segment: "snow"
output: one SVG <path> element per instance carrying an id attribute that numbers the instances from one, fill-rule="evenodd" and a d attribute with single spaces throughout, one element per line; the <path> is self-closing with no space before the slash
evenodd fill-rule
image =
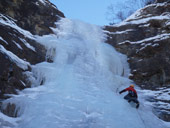
<path id="1" fill-rule="evenodd" d="M 158 3 L 154 4 L 156 7 L 163 6 L 163 7 L 168 3 L 164 2 L 162 3 Z"/>
<path id="2" fill-rule="evenodd" d="M 146 99 L 152 99 L 154 96 L 154 99 L 158 100 L 158 102 L 153 102 L 148 104 L 150 104 L 154 106 L 154 105 L 159 106 L 157 107 L 162 109 L 163 108 L 166 110 L 170 109 L 170 107 L 169 103 L 167 103 L 170 98 L 170 94 L 169 93 L 170 89 L 169 88 L 165 88 L 163 89 L 158 89 L 157 91 L 145 90 L 142 91 L 143 95 Z M 165 112 L 170 113 L 168 111 Z"/>
<path id="3" fill-rule="evenodd" d="M 34 3 L 39 6 L 39 2 L 43 4 L 45 7 L 48 3 L 49 4 L 46 0 L 38 0 L 40 1 L 38 2 Z M 57 7 L 53 4 L 50 5 L 50 6 L 56 9 Z"/>
<path id="4" fill-rule="evenodd" d="M 10 19 L 4 15 L 2 14 L 0 14 L 0 18 L 1 22 L 7 24 L 16 25 L 14 21 L 17 21 L 15 20 L 14 19 L 10 17 Z"/>
<path id="5" fill-rule="evenodd" d="M 133 29 L 128 29 L 125 31 L 119 31 L 113 32 L 105 31 L 105 33 L 112 34 L 125 34 L 129 32 L 134 31 Z"/>
<path id="6" fill-rule="evenodd" d="M 0 52 L 8 56 L 11 61 L 15 63 L 17 63 L 15 64 L 24 70 L 28 69 L 28 66 L 31 65 L 27 62 L 21 59 L 13 53 L 12 52 L 7 50 L 1 45 L 0 46 Z"/>
<path id="7" fill-rule="evenodd" d="M 164 20 L 169 20 L 170 17 L 166 15 L 164 16 L 154 16 L 140 19 L 134 19 L 133 18 L 135 16 L 132 16 L 131 19 L 130 19 L 130 18 L 118 24 L 117 24 L 113 26 L 117 27 L 129 24 L 146 24 L 151 20 L 161 20 L 166 19 Z M 132 19 L 134 20 L 130 21 L 128 20 L 130 20 Z"/>
<path id="8" fill-rule="evenodd" d="M 165 7 L 165 3 L 158 3 L 154 4 L 150 4 L 146 6 L 143 8 L 139 9 L 136 11 L 134 12 L 136 13 L 134 13 L 126 19 L 125 18 L 125 22 L 127 22 L 131 20 L 140 20 L 140 19 L 144 17 L 142 17 L 143 15 L 142 16 L 141 12 L 146 12 L 144 10 L 148 9 L 146 8 L 155 7 L 156 8 L 160 6 Z M 147 15 L 144 16 L 150 17 L 151 17 L 151 14 L 149 14 Z M 160 19 L 161 17 L 160 15 L 160 18 L 157 19 Z M 159 16 L 155 16 L 158 17 L 159 17 Z M 147 19 L 148 19 L 148 18 L 147 17 Z M 154 19 L 155 19 L 155 18 L 154 17 Z"/>
<path id="9" fill-rule="evenodd" d="M 26 87 L 26 84 L 22 81 L 20 79 L 20 81 L 22 84 L 23 85 Z"/>
<path id="10" fill-rule="evenodd" d="M 170 26 L 170 21 L 168 21 L 164 24 L 166 24 L 166 26 Z"/>
<path id="11" fill-rule="evenodd" d="M 136 12 L 131 15 L 126 19 L 123 21 L 127 21 L 125 22 L 136 19 L 136 17 L 140 16 L 141 13 L 143 9 L 138 9 L 140 10 L 134 11 Z"/>
<path id="12" fill-rule="evenodd" d="M 22 50 L 23 50 L 21 46 L 13 40 L 13 41 L 18 48 Z"/>
<path id="13" fill-rule="evenodd" d="M 1 128 L 10 128 L 10 127 L 15 127 L 17 124 L 18 119 L 15 119 L 11 117 L 9 117 L 5 115 L 0 112 L 0 126 L 2 126 Z M 2 126 L 3 125 L 3 126 Z"/>
<path id="14" fill-rule="evenodd" d="M 169 33 L 163 33 L 165 34 L 161 34 L 153 37 L 146 38 L 142 40 L 134 42 L 130 42 L 128 41 L 130 44 L 137 44 L 146 45 L 151 45 L 151 43 L 147 44 L 145 44 L 145 43 L 144 42 L 153 41 L 154 39 L 154 42 L 162 40 L 168 39 L 170 35 Z M 123 41 L 125 42 L 121 42 L 118 44 L 123 44 L 127 42 L 127 41 Z M 157 46 L 159 44 L 152 44 L 153 47 Z M 143 43 L 144 43 L 144 44 L 141 44 Z"/>
<path id="15" fill-rule="evenodd" d="M 132 83 L 127 77 L 129 70 L 126 57 L 116 52 L 114 48 L 108 44 L 104 43 L 106 36 L 100 27 L 75 20 L 63 19 L 57 24 L 61 27 L 52 30 L 57 34 L 46 35 L 42 37 L 36 37 L 38 42 L 42 43 L 47 48 L 49 57 L 53 58 L 54 62 L 53 63 L 43 62 L 33 66 L 33 70 L 32 72 L 36 78 L 37 82 L 32 81 L 36 84 L 31 88 L 21 91 L 19 95 L 15 95 L 11 98 L 3 102 L 2 108 L 4 107 L 9 103 L 15 103 L 20 110 L 18 118 L 14 118 L 14 120 L 19 119 L 16 128 L 71 128 L 147 128 L 166 128 L 161 120 L 158 119 L 152 112 L 150 108 L 141 102 L 141 107 L 137 110 L 129 105 L 123 98 L 123 95 L 119 95 L 118 91 Z M 44 86 L 39 86 L 42 81 L 44 82 Z"/>
<path id="16" fill-rule="evenodd" d="M 159 46 L 159 44 L 157 43 L 153 44 L 151 43 L 147 43 L 149 44 L 142 43 L 141 45 L 145 46 L 143 47 L 142 47 L 137 51 L 140 51 L 144 49 L 149 46 L 154 47 Z"/>
<path id="17" fill-rule="evenodd" d="M 20 38 L 20 39 L 24 44 L 25 46 L 35 52 L 36 52 L 35 48 L 28 43 L 25 39 Z"/>
<path id="18" fill-rule="evenodd" d="M 39 0 L 42 4 L 46 5 L 46 0 Z"/>
<path id="19" fill-rule="evenodd" d="M 11 17 L 9 20 L 9 18 L 1 14 L 0 15 L 0 24 L 5 25 L 11 27 L 15 29 L 22 34 L 27 37 L 31 39 L 34 39 L 34 37 L 30 32 L 25 30 L 21 28 L 15 24 L 14 19 L 13 21 Z"/>
<path id="20" fill-rule="evenodd" d="M 8 45 L 8 42 L 6 41 L 1 37 L 0 36 L 0 40 L 1 40 L 6 44 Z"/>

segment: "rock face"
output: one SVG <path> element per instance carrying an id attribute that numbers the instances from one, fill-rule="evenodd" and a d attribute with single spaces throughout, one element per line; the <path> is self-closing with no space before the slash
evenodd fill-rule
<path id="1" fill-rule="evenodd" d="M 61 18 L 59 17 L 64 17 L 64 14 L 57 9 L 56 8 L 54 5 L 47 0 L 33 0 L 29 1 L 23 0 L 2 0 L 4 1 L 0 1 L 0 12 L 5 15 L 8 16 L 9 16 L 17 21 L 16 24 L 22 28 L 29 31 L 33 34 L 43 35 L 46 34 L 52 33 L 52 30 L 49 28 L 51 27 L 55 27 L 55 22 Z"/>
<path id="2" fill-rule="evenodd" d="M 0 66 L 0 100 L 5 99 L 10 96 L 5 94 L 17 94 L 17 90 L 21 90 L 25 88 L 30 87 L 31 84 L 27 76 L 31 74 L 31 65 L 44 61 L 46 56 L 46 51 L 45 47 L 36 42 L 34 35 L 41 35 L 53 33 L 50 27 L 56 27 L 55 23 L 62 17 L 64 17 L 63 13 L 59 11 L 56 7 L 47 0 L 28 0 L 30 1 L 24 0 L 1 0 L 0 3 Z"/>
<path id="3" fill-rule="evenodd" d="M 138 85 L 143 89 L 155 90 L 160 90 L 160 88 L 164 88 L 160 93 L 161 96 L 164 92 L 163 90 L 169 88 L 170 82 L 170 49 L 169 51 L 170 45 L 170 0 L 158 0 L 157 3 L 149 5 L 135 13 L 123 22 L 117 25 L 109 26 L 105 26 L 104 31 L 105 29 L 108 36 L 107 42 L 112 45 L 120 52 L 127 55 L 131 71 L 131 75 L 128 77 L 131 79 Z M 170 108 L 161 108 L 159 109 L 163 109 L 164 113 L 163 115 L 159 116 L 166 121 L 170 121 Z M 155 95 L 155 101 L 161 101 L 161 99 L 158 99 Z M 161 102 L 168 103 L 169 99 L 167 99 Z M 156 109 L 161 105 L 157 105 Z"/>

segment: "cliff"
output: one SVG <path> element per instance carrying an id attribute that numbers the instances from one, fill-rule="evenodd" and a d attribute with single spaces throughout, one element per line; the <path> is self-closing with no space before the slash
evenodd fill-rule
<path id="1" fill-rule="evenodd" d="M 30 72 L 32 65 L 41 62 L 45 60 L 46 52 L 45 47 L 35 41 L 35 35 L 41 35 L 53 33 L 51 27 L 58 27 L 54 24 L 62 17 L 65 15 L 57 9 L 55 5 L 51 4 L 48 0 L 33 0 L 29 1 L 23 0 L 1 0 L 0 3 L 0 65 L 1 63 L 0 70 L 0 99 L 4 99 L 10 96 L 6 94 L 17 94 L 17 90 L 21 90 L 31 86 L 30 79 L 35 79 Z"/>

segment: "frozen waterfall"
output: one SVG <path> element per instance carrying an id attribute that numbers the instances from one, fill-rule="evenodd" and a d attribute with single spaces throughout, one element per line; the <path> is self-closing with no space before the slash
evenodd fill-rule
<path id="1" fill-rule="evenodd" d="M 26 89 L 20 92 L 20 94 L 9 99 L 4 102 L 4 106 L 9 102 L 15 103 L 20 110 L 18 113 L 16 128 L 163 128 L 163 127 L 159 119 L 151 113 L 149 108 L 142 106 L 137 110 L 129 105 L 123 98 L 124 97 L 117 93 L 118 89 L 129 86 L 128 85 L 132 82 L 125 76 L 128 72 L 126 61 L 124 56 L 116 52 L 114 48 L 108 44 L 104 43 L 106 37 L 102 30 L 99 26 L 92 25 L 75 20 L 71 20 L 64 18 L 56 25 L 60 27 L 53 29 L 55 34 L 50 35 L 46 35 L 42 37 L 37 37 L 37 41 L 46 46 L 47 50 L 47 59 L 52 59 L 54 63 L 43 62 L 33 66 L 33 73 L 37 78 L 33 80 L 32 88 Z M 41 87 L 40 84 L 43 80 L 43 84 Z"/>

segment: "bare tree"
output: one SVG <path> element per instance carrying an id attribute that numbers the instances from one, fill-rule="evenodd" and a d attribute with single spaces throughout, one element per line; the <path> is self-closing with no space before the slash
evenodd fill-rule
<path id="1" fill-rule="evenodd" d="M 151 4 L 155 2 L 157 0 L 140 0 L 140 6 L 143 7 L 149 4 Z"/>
<path id="2" fill-rule="evenodd" d="M 112 4 L 108 6 L 106 15 L 107 17 L 106 16 L 107 20 L 108 20 L 112 23 L 111 24 L 117 23 L 123 21 L 125 19 L 135 11 L 132 11 L 132 10 L 129 5 L 125 4 L 126 5 L 116 5 Z"/>
<path id="3" fill-rule="evenodd" d="M 119 11 L 117 14 L 118 19 L 120 19 L 122 21 L 126 18 L 122 11 Z"/>
<path id="4" fill-rule="evenodd" d="M 108 19 L 111 23 L 109 24 L 114 24 L 122 21 L 132 14 L 133 13 L 138 9 L 143 7 L 148 4 L 155 2 L 155 0 L 126 0 L 124 3 L 126 4 L 121 4 L 119 5 L 115 4 L 111 4 L 108 6 L 106 15 L 107 21 Z"/>

